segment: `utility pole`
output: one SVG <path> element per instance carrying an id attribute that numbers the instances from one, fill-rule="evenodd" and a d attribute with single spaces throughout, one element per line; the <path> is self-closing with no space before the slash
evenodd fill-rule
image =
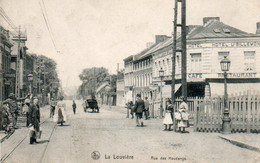
<path id="1" fill-rule="evenodd" d="M 179 1 L 175 0 L 174 16 L 173 27 L 173 35 L 172 33 L 173 38 L 173 42 L 172 49 L 173 53 L 172 58 L 172 75 L 171 96 L 172 102 L 174 105 L 175 101 L 175 82 L 176 84 L 175 80 L 176 66 L 175 68 L 176 64 L 176 46 L 177 42 L 176 44 L 177 34 L 177 20 L 178 6 L 178 2 Z"/>
<path id="2" fill-rule="evenodd" d="M 182 0 L 182 7 L 181 5 L 182 11 L 182 15 L 181 13 L 182 21 L 182 32 L 181 36 L 182 34 L 182 40 L 181 38 L 182 42 L 182 95 L 186 101 L 187 99 L 187 62 L 186 45 L 186 0 Z"/>
<path id="3" fill-rule="evenodd" d="M 20 48 L 21 32 L 20 26 L 19 24 L 18 39 L 18 48 L 17 52 L 16 65 L 16 77 L 15 90 L 15 94 L 18 99 L 20 96 Z"/>
<path id="4" fill-rule="evenodd" d="M 181 52 L 181 73 L 182 95 L 186 101 L 187 99 L 187 67 L 186 40 L 186 0 L 175 0 L 174 19 L 173 38 L 173 48 L 172 69 L 172 101 L 175 102 L 175 74 L 176 54 L 177 52 Z M 181 27 L 181 49 L 177 49 L 177 27 Z M 177 23 L 178 7 L 178 3 L 181 3 L 181 23 L 179 24 Z"/>

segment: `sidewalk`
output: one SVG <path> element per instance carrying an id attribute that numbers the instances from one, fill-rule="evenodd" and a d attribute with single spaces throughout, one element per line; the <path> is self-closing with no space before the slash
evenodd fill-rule
<path id="1" fill-rule="evenodd" d="M 0 131 L 0 142 L 1 144 L 4 140 L 9 138 L 17 129 L 15 130 L 10 131 L 12 132 L 6 133 L 4 132 L 6 131 Z M 41 118 L 43 118 L 49 115 L 49 105 L 47 105 L 41 108 L 42 113 L 43 111 L 44 113 Z M 24 126 L 20 126 L 22 125 L 17 123 L 17 126 L 19 126 L 19 129 L 18 130 L 23 128 L 27 128 Z M 21 123 L 20 121 L 19 123 Z M 48 113 L 45 113 L 46 112 Z"/>
<path id="2" fill-rule="evenodd" d="M 239 146 L 239 147 L 248 149 L 253 151 L 260 152 L 260 135 L 258 134 L 239 133 L 230 134 L 228 135 L 224 135 L 220 133 L 210 133 L 194 132 L 192 127 L 191 127 L 186 130 L 190 132 L 189 135 L 191 135 L 193 137 L 199 137 L 210 138 L 209 135 L 223 139 L 234 145 Z M 108 106 L 104 105 L 100 107 L 102 108 L 110 111 L 114 111 L 122 113 L 127 114 L 127 109 L 123 107 L 117 106 Z M 155 123 L 162 124 L 163 119 L 157 118 L 153 119 L 152 117 L 151 119 L 151 123 Z"/>

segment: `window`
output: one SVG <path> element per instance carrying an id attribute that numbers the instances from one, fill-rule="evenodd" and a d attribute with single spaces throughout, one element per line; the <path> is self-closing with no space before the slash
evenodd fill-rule
<path id="1" fill-rule="evenodd" d="M 220 33 L 220 30 L 218 29 L 214 29 L 212 30 L 216 33 Z"/>
<path id="2" fill-rule="evenodd" d="M 244 70 L 247 71 L 254 71 L 255 69 L 255 51 L 245 51 L 244 54 L 244 63 L 245 61 L 244 66 Z"/>
<path id="3" fill-rule="evenodd" d="M 201 53 L 192 53 L 190 54 L 191 58 L 191 72 L 201 72 Z"/>

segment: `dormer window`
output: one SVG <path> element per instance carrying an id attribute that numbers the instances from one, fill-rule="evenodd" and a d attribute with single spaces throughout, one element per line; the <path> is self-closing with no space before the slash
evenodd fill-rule
<path id="1" fill-rule="evenodd" d="M 230 33 L 230 30 L 228 29 L 224 29 L 222 30 L 226 33 Z"/>
<path id="2" fill-rule="evenodd" d="M 218 29 L 214 29 L 215 34 L 216 33 L 220 33 L 220 30 Z"/>

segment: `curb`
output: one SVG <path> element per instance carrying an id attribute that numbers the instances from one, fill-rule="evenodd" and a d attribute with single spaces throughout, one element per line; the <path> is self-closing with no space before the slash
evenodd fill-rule
<path id="1" fill-rule="evenodd" d="M 232 140 L 221 136 L 217 136 L 224 140 L 230 142 L 232 144 L 245 149 L 251 150 L 257 152 L 259 152 L 260 154 L 260 148 L 255 147 L 247 144 Z"/>
<path id="2" fill-rule="evenodd" d="M 10 132 L 0 140 L 0 142 L 1 144 L 4 140 L 9 138 L 15 131 L 16 130 L 13 130 Z"/>

